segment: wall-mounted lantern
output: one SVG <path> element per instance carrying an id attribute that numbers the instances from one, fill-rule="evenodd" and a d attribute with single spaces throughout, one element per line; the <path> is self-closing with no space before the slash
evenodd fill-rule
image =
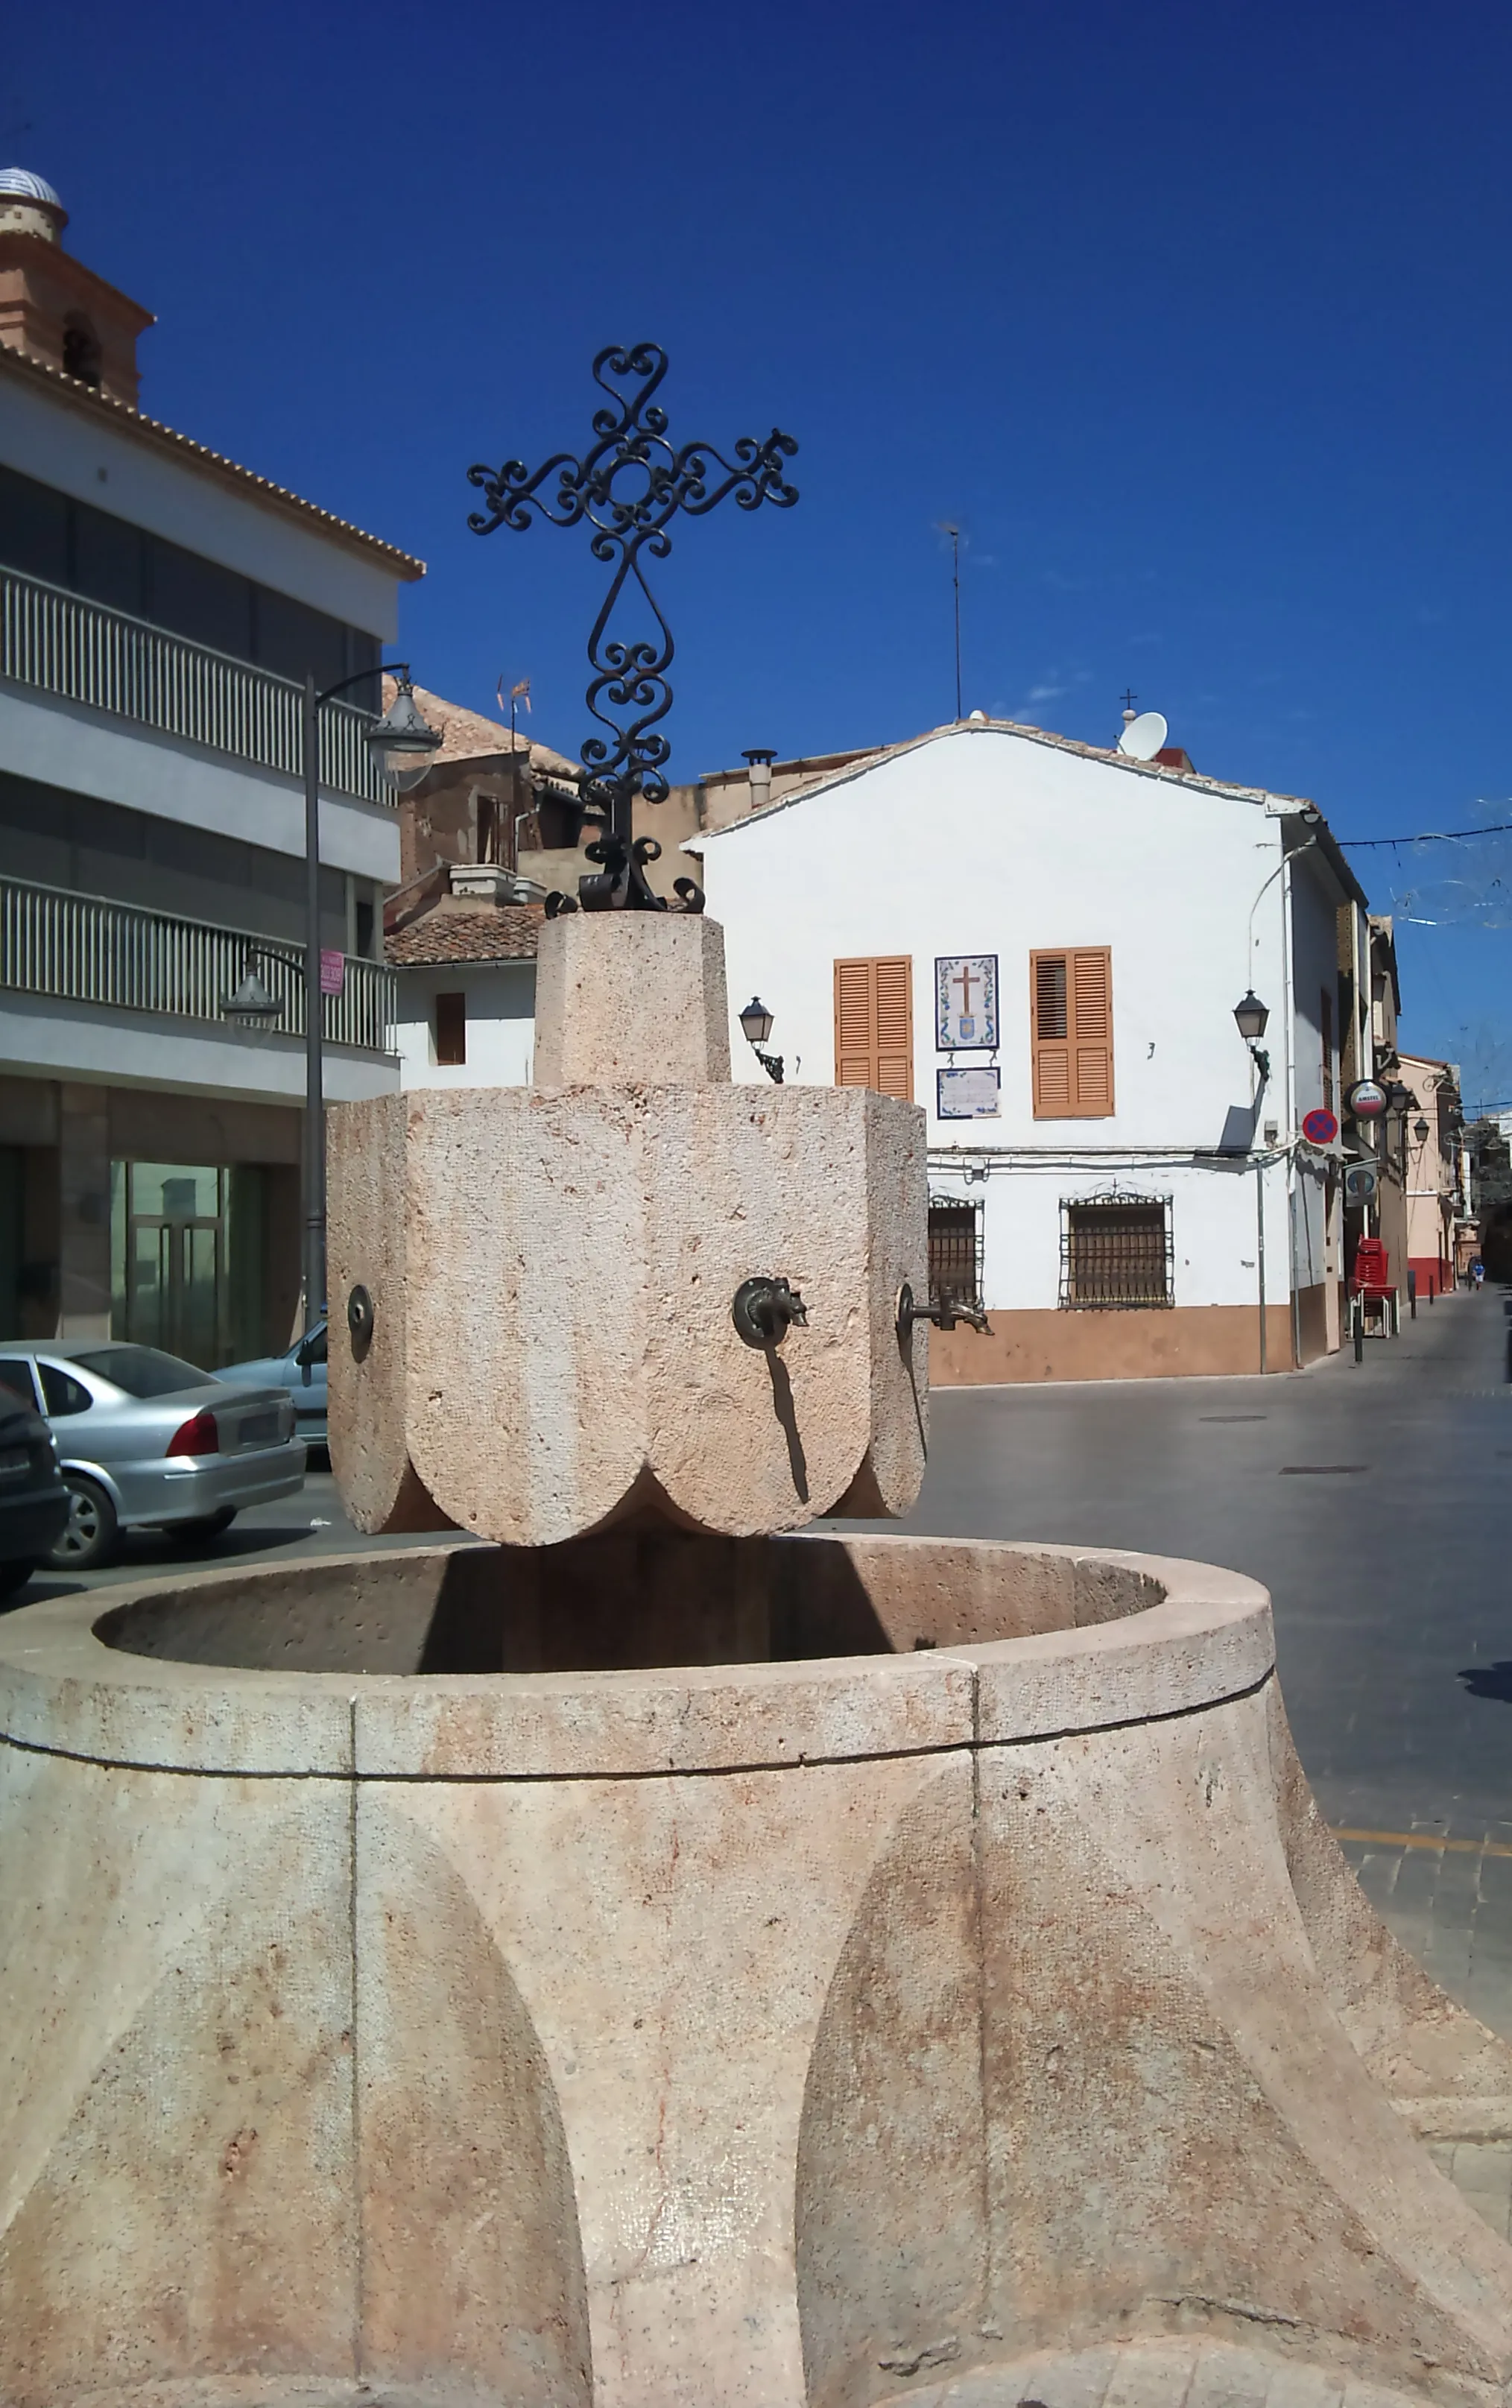
<path id="1" fill-rule="evenodd" d="M 782 1057 L 767 1054 L 763 1049 L 774 1026 L 774 1014 L 755 996 L 739 1015 L 741 1028 L 759 1063 L 776 1083 L 783 1083 L 784 1065 Z"/>

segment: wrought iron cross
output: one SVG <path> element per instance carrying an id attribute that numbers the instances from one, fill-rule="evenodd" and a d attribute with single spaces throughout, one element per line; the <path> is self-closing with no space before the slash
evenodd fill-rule
<path id="1" fill-rule="evenodd" d="M 672 446 L 666 412 L 653 399 L 669 364 L 659 345 L 605 348 L 593 362 L 592 375 L 614 407 L 596 409 L 592 423 L 595 443 L 582 459 L 559 452 L 532 472 L 520 461 L 469 468 L 468 482 L 482 488 L 488 509 L 470 513 L 468 524 L 478 535 L 530 526 L 532 509 L 555 525 L 591 524 L 592 556 L 615 566 L 609 589 L 589 638 L 588 709 L 614 740 L 592 735 L 581 748 L 586 769 L 579 790 L 586 813 L 605 823 L 605 833 L 586 850 L 602 873 L 580 880 L 578 900 L 552 895 L 546 910 L 666 909 L 646 880 L 645 868 L 662 851 L 653 838 L 633 835 L 635 798 L 660 804 L 670 791 L 663 771 L 671 747 L 659 726 L 673 700 L 667 672 L 676 650 L 670 630 L 645 580 L 639 553 L 665 559 L 672 546 L 667 525 L 678 512 L 705 516 L 732 493 L 743 509 L 792 506 L 799 496 L 782 471 L 798 448 L 794 438 L 776 429 L 763 441 L 747 436 L 735 441 L 734 463 L 706 442 Z M 611 638 L 610 624 L 630 580 L 639 588 L 660 631 L 658 639 Z M 704 897 L 693 881 L 674 882 L 686 910 L 700 910 Z"/>

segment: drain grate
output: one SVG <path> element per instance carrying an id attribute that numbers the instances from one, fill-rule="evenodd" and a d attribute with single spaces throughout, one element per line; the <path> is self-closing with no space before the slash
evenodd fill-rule
<path id="1" fill-rule="evenodd" d="M 1371 1467 L 1358 1464 L 1304 1464 L 1280 1467 L 1279 1476 L 1344 1476 L 1366 1473 Z"/>
<path id="2" fill-rule="evenodd" d="M 1262 1413 L 1236 1413 L 1233 1414 L 1211 1414 L 1199 1417 L 1200 1421 L 1206 1423 L 1223 1424 L 1257 1423 L 1268 1420 L 1268 1415 Z"/>

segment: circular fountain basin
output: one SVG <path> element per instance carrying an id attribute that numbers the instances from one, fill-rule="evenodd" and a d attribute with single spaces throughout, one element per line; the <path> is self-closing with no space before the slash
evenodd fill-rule
<path id="1" fill-rule="evenodd" d="M 1273 1641 L 1265 1592 L 1215 1569 L 1106 1551 L 868 1536 L 734 1540 L 615 1535 L 531 1554 L 455 1545 L 201 1575 L 21 1611 L 0 1625 L 0 1943 L 14 2057 L 0 2133 L 0 2400 L 208 2408 L 304 2395 L 546 2408 L 867 2408 L 938 2373 L 1254 2306 L 1284 2342 L 1377 2370 L 1492 2363 L 1484 2227 L 1434 2197 L 1435 2267 L 1404 2283 L 1400 2230 L 1420 2160 L 1319 1994 L 1278 1836 Z M 1368 2247 L 1329 2216 L 1350 2189 L 1383 2203 Z"/>

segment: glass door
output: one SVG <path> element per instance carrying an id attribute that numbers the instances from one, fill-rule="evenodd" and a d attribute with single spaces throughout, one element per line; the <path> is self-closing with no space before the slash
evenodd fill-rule
<path id="1" fill-rule="evenodd" d="M 157 1347 L 209 1369 L 263 1351 L 264 1223 L 261 1173 L 256 1167 L 193 1166 L 121 1162 L 112 1166 L 113 1334 Z"/>

